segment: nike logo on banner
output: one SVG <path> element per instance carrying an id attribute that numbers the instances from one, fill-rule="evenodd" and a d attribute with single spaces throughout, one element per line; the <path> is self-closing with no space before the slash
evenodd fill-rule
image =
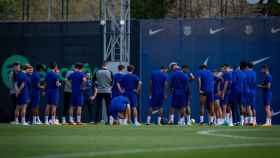
<path id="1" fill-rule="evenodd" d="M 205 61 L 204 60 L 203 65 L 208 65 L 208 63 L 209 57 L 207 57 Z"/>
<path id="2" fill-rule="evenodd" d="M 209 33 L 213 35 L 214 34 L 215 34 L 224 30 L 224 27 L 216 29 L 210 28 Z"/>
<path id="3" fill-rule="evenodd" d="M 152 36 L 159 33 L 163 31 L 165 29 L 157 29 L 155 30 L 149 29 L 149 35 Z"/>
<path id="4" fill-rule="evenodd" d="M 272 57 L 267 57 L 260 59 L 252 62 L 253 65 L 256 65 L 265 61 L 271 58 Z"/>
<path id="5" fill-rule="evenodd" d="M 271 33 L 274 34 L 279 32 L 280 30 L 280 28 L 271 28 Z"/>
<path id="6" fill-rule="evenodd" d="M 280 114 L 280 111 L 276 112 L 272 111 L 272 116 L 276 116 Z"/>

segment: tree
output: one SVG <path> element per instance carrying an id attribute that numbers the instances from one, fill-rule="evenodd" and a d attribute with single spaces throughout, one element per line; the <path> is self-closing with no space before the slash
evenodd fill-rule
<path id="1" fill-rule="evenodd" d="M 164 18 L 168 12 L 169 8 L 174 2 L 174 0 L 132 0 L 131 3 L 131 5 L 132 17 L 136 19 L 157 19 Z"/>
<path id="2" fill-rule="evenodd" d="M 0 20 L 19 20 L 20 18 L 20 1 L 18 0 L 1 0 L 0 3 Z"/>

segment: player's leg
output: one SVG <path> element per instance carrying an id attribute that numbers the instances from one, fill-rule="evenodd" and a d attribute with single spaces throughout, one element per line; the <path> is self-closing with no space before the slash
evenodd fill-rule
<path id="1" fill-rule="evenodd" d="M 77 119 L 76 117 L 77 124 L 81 124 L 82 122 L 81 123 L 82 112 L 82 108 L 84 103 L 84 99 L 83 94 L 80 94 L 77 99 L 78 99 L 77 102 L 78 100 L 77 104 L 76 115 Z M 108 119 L 109 117 L 109 105 L 107 108 L 108 114 Z"/>
<path id="2" fill-rule="evenodd" d="M 49 118 L 50 110 L 50 106 L 48 103 L 45 108 L 45 118 L 44 123 L 47 125 L 49 125 Z"/>
<path id="3" fill-rule="evenodd" d="M 186 112 L 187 124 L 189 127 L 192 123 L 191 122 L 191 107 L 189 103 L 187 107 L 186 108 Z"/>
<path id="4" fill-rule="evenodd" d="M 268 94 L 266 94 L 263 99 L 264 99 L 264 107 L 265 105 L 264 109 L 266 114 L 266 123 L 262 126 L 270 126 L 272 125 L 271 121 L 272 123 L 272 116 L 271 105 L 272 95 Z"/>
<path id="5" fill-rule="evenodd" d="M 26 114 L 26 110 L 27 106 L 28 105 L 25 104 L 21 105 L 20 111 L 21 109 L 20 113 L 21 117 L 21 121 L 22 125 L 28 125 L 28 124 L 25 119 Z"/>
<path id="6" fill-rule="evenodd" d="M 169 125 L 174 124 L 174 115 L 175 109 L 171 106 L 169 109 L 169 119 L 168 124 L 171 124 Z"/>
<path id="7" fill-rule="evenodd" d="M 204 118 L 205 110 L 205 106 L 207 98 L 205 95 L 206 94 L 200 94 L 199 98 L 200 104 L 200 124 L 204 124 Z"/>
<path id="8" fill-rule="evenodd" d="M 138 122 L 138 118 L 137 103 L 138 105 L 137 99 L 137 95 L 133 93 L 131 93 L 129 98 L 131 106 L 133 119 L 135 125 L 137 126 L 142 125 Z"/>
<path id="9" fill-rule="evenodd" d="M 183 126 L 185 126 L 186 122 L 185 124 L 186 110 L 186 106 L 182 106 L 180 109 L 180 118 L 178 124 L 178 125 Z"/>
<path id="10" fill-rule="evenodd" d="M 75 107 L 72 105 L 71 105 L 69 109 L 69 124 L 74 125 L 75 125 L 74 119 L 73 115 Z"/>
<path id="11" fill-rule="evenodd" d="M 157 120 L 157 124 L 160 125 L 161 125 L 161 121 L 163 117 L 163 108 L 161 106 L 159 109 L 159 112 Z"/>
<path id="12" fill-rule="evenodd" d="M 206 102 L 208 109 L 209 125 L 214 125 L 214 117 L 215 113 L 214 100 L 214 94 L 210 92 L 206 94 Z"/>
<path id="13" fill-rule="evenodd" d="M 148 109 L 147 113 L 147 117 L 146 124 L 148 125 L 152 124 L 151 123 L 152 109 L 153 109 L 151 105 Z"/>
<path id="14" fill-rule="evenodd" d="M 57 123 L 56 117 L 56 113 L 57 105 L 53 104 L 52 106 L 51 104 L 51 124 L 56 125 L 60 124 L 59 123 L 58 121 Z"/>
<path id="15" fill-rule="evenodd" d="M 19 124 L 19 117 L 20 111 L 20 107 L 18 104 L 15 109 L 14 113 L 15 119 L 14 117 L 14 122 L 11 123 L 17 125 Z"/>

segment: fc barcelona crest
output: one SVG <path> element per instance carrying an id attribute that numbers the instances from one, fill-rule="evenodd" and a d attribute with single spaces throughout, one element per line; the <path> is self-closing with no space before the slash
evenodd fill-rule
<path id="1" fill-rule="evenodd" d="M 246 25 L 245 27 L 245 31 L 244 31 L 247 35 L 251 35 L 253 32 L 253 26 L 251 25 Z"/>
<path id="2" fill-rule="evenodd" d="M 192 32 L 192 30 L 191 26 L 185 26 L 183 31 L 184 31 L 185 36 L 190 36 Z"/>

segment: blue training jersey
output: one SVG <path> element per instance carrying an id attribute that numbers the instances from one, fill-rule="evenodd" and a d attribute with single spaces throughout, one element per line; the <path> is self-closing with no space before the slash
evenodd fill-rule
<path id="1" fill-rule="evenodd" d="M 228 84 L 227 88 L 225 93 L 228 94 L 231 92 L 232 83 L 233 73 L 231 72 L 224 72 L 223 75 L 222 79 L 223 77 L 223 84 L 225 84 L 226 81 Z M 222 86 L 224 87 L 224 85 Z"/>
<path id="2" fill-rule="evenodd" d="M 56 73 L 52 71 L 48 71 L 50 72 L 47 72 L 45 79 L 46 85 L 46 90 L 58 90 L 57 81 L 59 81 L 59 75 Z"/>
<path id="3" fill-rule="evenodd" d="M 81 72 L 76 71 L 72 73 L 69 77 L 69 78 L 71 81 L 71 85 L 72 93 L 82 93 L 82 87 L 83 79 L 85 76 L 86 75 L 82 72 Z"/>
<path id="4" fill-rule="evenodd" d="M 160 71 L 160 70 L 157 70 L 153 71 L 150 77 L 150 81 L 152 82 L 152 95 L 164 95 L 165 91 L 164 93 L 165 88 L 165 84 L 168 78 L 167 74 L 163 72 Z"/>
<path id="5" fill-rule="evenodd" d="M 187 75 L 181 71 L 180 70 L 176 70 L 176 71 L 171 73 L 169 80 L 170 84 L 170 89 L 172 90 L 172 94 L 175 95 L 186 95 L 186 94 L 188 90 L 188 83 L 189 79 Z"/>
<path id="6" fill-rule="evenodd" d="M 118 97 L 113 98 L 111 102 L 111 104 L 109 110 L 111 115 L 115 118 L 116 118 L 118 113 L 125 112 L 127 105 L 128 103 L 129 105 L 129 102 L 127 98 L 122 96 L 118 96 Z"/>
<path id="7" fill-rule="evenodd" d="M 269 73 L 268 75 L 265 75 L 263 79 L 263 83 L 261 84 L 266 85 L 270 83 L 271 84 L 271 88 L 269 88 L 271 89 L 263 88 L 263 92 L 265 95 L 273 93 L 272 92 L 272 77 Z"/>
<path id="8" fill-rule="evenodd" d="M 233 73 L 232 89 L 234 92 L 243 93 L 244 93 L 244 86 L 246 78 L 246 77 L 245 73 L 241 70 L 235 70 Z"/>
<path id="9" fill-rule="evenodd" d="M 256 72 L 253 70 L 249 70 L 248 79 L 249 93 L 254 94 L 256 93 Z"/>
<path id="10" fill-rule="evenodd" d="M 213 93 L 214 91 L 214 76 L 210 70 L 205 69 L 203 70 L 198 71 L 197 75 L 197 79 L 198 77 L 201 81 L 201 88 L 200 90 L 205 92 L 209 92 Z"/>
<path id="11" fill-rule="evenodd" d="M 39 88 L 40 80 L 40 74 L 39 73 L 35 71 L 35 73 L 34 71 L 31 77 L 31 85 L 32 93 L 36 93 L 40 92 L 40 86 Z"/>
<path id="12" fill-rule="evenodd" d="M 124 75 L 120 82 L 121 83 L 121 87 L 124 88 L 125 91 L 128 92 L 134 92 L 137 88 L 140 80 L 138 76 L 134 74 L 128 73 Z"/>
<path id="13" fill-rule="evenodd" d="M 118 88 L 117 85 L 118 82 L 119 84 L 122 79 L 124 75 L 124 73 L 118 72 L 119 73 L 115 73 L 113 77 L 113 81 L 112 92 L 114 95 L 114 96 L 118 96 L 122 94 L 121 93 Z"/>
<path id="14" fill-rule="evenodd" d="M 28 78 L 26 74 L 23 72 L 21 71 L 17 73 L 16 76 L 16 83 L 19 88 L 23 82 L 24 83 L 24 87 L 21 92 L 21 94 L 25 95 L 29 95 L 28 86 Z"/>

